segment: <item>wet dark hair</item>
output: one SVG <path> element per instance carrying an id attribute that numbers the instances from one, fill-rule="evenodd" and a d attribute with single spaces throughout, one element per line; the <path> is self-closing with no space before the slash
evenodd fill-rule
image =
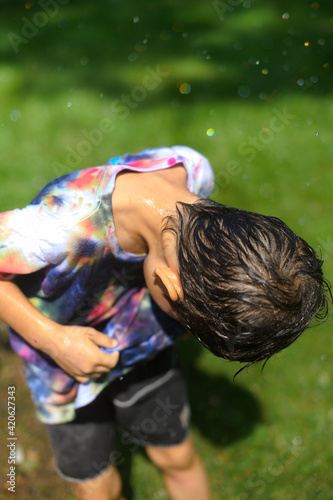
<path id="1" fill-rule="evenodd" d="M 246 362 L 250 365 L 269 358 L 295 341 L 314 318 L 324 319 L 327 315 L 329 302 L 332 298 L 329 284 L 324 280 L 321 260 L 313 249 L 278 218 L 258 214 L 222 205 L 210 200 L 202 200 L 194 204 L 177 203 L 177 217 L 167 219 L 164 231 L 173 230 L 177 236 L 179 272 L 185 299 L 171 303 L 180 322 L 212 353 L 225 359 Z"/>

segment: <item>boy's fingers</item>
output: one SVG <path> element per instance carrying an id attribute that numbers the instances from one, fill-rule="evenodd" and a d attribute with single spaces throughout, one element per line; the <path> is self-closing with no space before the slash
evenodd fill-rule
<path id="1" fill-rule="evenodd" d="M 117 352 L 109 354 L 100 351 L 101 356 L 98 361 L 98 364 L 94 366 L 93 370 L 83 374 L 74 376 L 78 382 L 83 383 L 90 381 L 94 378 L 98 379 L 102 375 L 109 372 L 117 363 L 119 359 L 119 353 Z"/>
<path id="2" fill-rule="evenodd" d="M 110 338 L 105 334 L 97 331 L 95 330 L 91 338 L 95 344 L 101 347 L 110 348 L 115 348 L 118 344 L 117 340 Z"/>
<path id="3" fill-rule="evenodd" d="M 101 351 L 101 356 L 99 361 L 99 365 L 103 370 L 104 371 L 108 371 L 114 367 L 118 362 L 119 358 L 119 352 L 107 353 Z"/>

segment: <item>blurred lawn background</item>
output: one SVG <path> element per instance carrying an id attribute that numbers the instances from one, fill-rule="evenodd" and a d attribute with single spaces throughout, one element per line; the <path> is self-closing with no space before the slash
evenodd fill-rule
<path id="1" fill-rule="evenodd" d="M 222 203 L 280 217 L 323 255 L 327 277 L 333 282 L 333 250 L 332 207 L 333 176 L 332 87 L 333 9 L 329 1 L 200 1 L 74 1 L 27 2 L 2 0 L 0 26 L 0 147 L 0 211 L 25 206 L 46 182 L 66 172 L 104 163 L 109 157 L 150 147 L 184 144 L 196 148 L 209 158 L 217 176 L 213 198 Z M 240 365 L 218 360 L 191 341 L 178 345 L 186 369 L 193 410 L 194 439 L 208 469 L 214 500 L 321 500 L 333 498 L 333 404 L 331 391 L 333 348 L 331 318 L 325 325 L 308 330 L 295 344 L 271 360 L 261 374 L 261 366 L 253 367 L 232 380 Z M 0 335 L 1 452 L 0 456 L 1 498 L 11 497 L 6 484 L 8 470 L 6 446 L 7 386 L 17 386 L 17 436 L 23 462 L 17 466 L 17 499 L 71 499 L 67 485 L 53 473 L 52 455 L 44 429 L 36 420 L 30 397 L 24 384 L 20 362 L 7 346 L 6 328 Z M 125 459 L 121 468 L 129 500 L 167 499 L 160 475 L 142 454 L 121 450 Z"/>

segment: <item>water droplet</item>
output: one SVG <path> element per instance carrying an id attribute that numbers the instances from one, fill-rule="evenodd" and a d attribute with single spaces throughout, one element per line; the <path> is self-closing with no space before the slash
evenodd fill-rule
<path id="1" fill-rule="evenodd" d="M 311 8 L 316 9 L 314 10 L 318 10 L 320 8 L 320 4 L 318 2 L 314 2 L 311 4 Z"/>
<path id="2" fill-rule="evenodd" d="M 241 41 L 237 41 L 236 43 L 235 41 L 234 48 L 235 50 L 240 51 L 243 49 L 243 43 Z"/>
<path id="3" fill-rule="evenodd" d="M 313 122 L 312 119 L 307 119 L 306 121 L 307 125 L 312 125 Z"/>
<path id="4" fill-rule="evenodd" d="M 33 2 L 26 2 L 25 4 L 25 8 L 28 9 L 32 7 L 33 6 Z"/>
<path id="5" fill-rule="evenodd" d="M 325 387 L 329 385 L 330 381 L 330 377 L 329 373 L 325 372 L 324 372 L 320 374 L 318 378 L 318 383 L 319 381 L 320 386 Z"/>
<path id="6" fill-rule="evenodd" d="M 274 194 L 274 189 L 272 185 L 268 183 L 264 184 L 262 184 L 259 189 L 259 192 L 262 197 L 267 198 L 272 198 L 272 197 Z"/>
<path id="7" fill-rule="evenodd" d="M 283 43 L 288 46 L 292 46 L 293 45 L 293 41 L 292 38 L 288 37 L 286 37 L 283 39 Z"/>
<path id="8" fill-rule="evenodd" d="M 64 17 L 65 18 L 60 19 L 57 24 L 60 29 L 65 29 L 69 27 L 70 25 L 70 21 L 69 19 Z"/>
<path id="9" fill-rule="evenodd" d="M 136 23 L 138 23 L 140 21 L 139 16 L 138 18 L 137 16 L 133 18 L 133 22 Z"/>
<path id="10" fill-rule="evenodd" d="M 316 132 L 316 136 L 320 135 L 319 134 L 319 132 Z"/>
<path id="11" fill-rule="evenodd" d="M 135 61 L 136 59 L 137 61 L 137 54 L 134 52 L 128 55 L 128 60 L 131 62 Z"/>
<path id="12" fill-rule="evenodd" d="M 174 32 L 178 32 L 179 33 L 183 31 L 184 29 L 184 24 L 181 22 L 175 22 L 172 27 L 172 29 Z"/>
<path id="13" fill-rule="evenodd" d="M 18 110 L 12 110 L 10 113 L 10 119 L 13 121 L 18 121 L 21 117 L 22 115 L 20 111 Z"/>
<path id="14" fill-rule="evenodd" d="M 206 132 L 207 136 L 213 136 L 215 132 L 213 128 L 208 128 Z"/>
<path id="15" fill-rule="evenodd" d="M 68 108 L 72 106 L 72 102 L 70 100 L 69 102 L 68 100 L 67 105 Z"/>
<path id="16" fill-rule="evenodd" d="M 313 83 L 317 83 L 319 79 L 317 75 L 312 75 L 310 78 L 311 82 Z"/>
<path id="17" fill-rule="evenodd" d="M 163 30 L 160 34 L 160 39 L 164 41 L 166 41 L 170 40 L 171 36 L 171 33 L 167 30 Z"/>
<path id="18" fill-rule="evenodd" d="M 290 17 L 288 12 L 286 12 L 282 15 L 282 19 L 286 20 L 290 18 L 288 17 Z"/>
<path id="19" fill-rule="evenodd" d="M 209 403 L 212 407 L 216 407 L 219 406 L 221 400 L 219 396 L 215 394 L 211 394 L 208 399 Z"/>
<path id="20" fill-rule="evenodd" d="M 146 50 L 146 48 L 147 48 L 145 43 L 143 42 L 137 42 L 134 47 L 137 52 L 142 52 Z"/>
<path id="21" fill-rule="evenodd" d="M 322 66 L 326 69 L 329 68 L 330 64 L 328 63 L 326 63 Z"/>
<path id="22" fill-rule="evenodd" d="M 302 86 L 304 85 L 304 79 L 298 79 L 297 81 L 297 85 Z"/>
<path id="23" fill-rule="evenodd" d="M 322 38 L 320 39 L 319 39 L 317 43 L 321 46 L 323 46 L 325 44 L 325 40 Z"/>
<path id="24" fill-rule="evenodd" d="M 250 96 L 251 94 L 251 90 L 249 86 L 245 85 L 241 85 L 238 89 L 238 95 L 243 98 L 246 98 Z"/>
<path id="25" fill-rule="evenodd" d="M 310 42 L 309 41 L 305 41 L 307 42 L 304 42 L 304 46 L 307 46 L 305 47 L 309 46 Z"/>
<path id="26" fill-rule="evenodd" d="M 83 65 L 87 65 L 89 61 L 90 60 L 86 57 L 82 57 L 80 60 L 80 64 Z"/>
<path id="27" fill-rule="evenodd" d="M 183 94 L 189 94 L 191 91 L 191 85 L 189 83 L 185 82 L 184 82 L 179 85 L 179 91 Z"/>
<path id="28" fill-rule="evenodd" d="M 267 68 L 263 68 L 261 72 L 262 72 L 263 75 L 267 75 L 269 71 L 268 70 Z"/>
<path id="29" fill-rule="evenodd" d="M 292 441 L 293 445 L 297 446 L 302 445 L 303 442 L 301 437 L 299 436 L 295 436 L 297 437 L 294 437 Z"/>

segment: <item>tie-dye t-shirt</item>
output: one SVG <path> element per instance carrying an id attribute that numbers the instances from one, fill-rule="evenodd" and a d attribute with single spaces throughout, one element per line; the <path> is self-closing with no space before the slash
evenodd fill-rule
<path id="1" fill-rule="evenodd" d="M 25 361 L 26 377 L 40 420 L 47 423 L 59 423 L 73 420 L 76 408 L 90 403 L 107 384 L 131 370 L 133 366 L 151 357 L 172 343 L 184 330 L 181 325 L 161 311 L 153 301 L 145 285 L 143 274 L 143 261 L 146 256 L 125 252 L 119 245 L 116 237 L 112 214 L 112 196 L 116 175 L 125 169 L 140 172 L 145 172 L 169 168 L 178 163 L 182 163 L 187 171 L 187 186 L 191 192 L 203 198 L 208 197 L 212 191 L 214 179 L 208 160 L 192 149 L 182 146 L 152 149 L 111 159 L 106 165 L 82 170 L 65 175 L 48 184 L 27 207 L 0 214 L 0 278 L 13 280 L 25 294 L 36 308 L 46 316 L 61 324 L 91 326 L 118 340 L 116 349 L 120 351 L 120 360 L 108 375 L 81 385 L 57 366 L 50 357 L 35 349 L 14 331 L 10 331 L 10 341 L 13 348 Z"/>

